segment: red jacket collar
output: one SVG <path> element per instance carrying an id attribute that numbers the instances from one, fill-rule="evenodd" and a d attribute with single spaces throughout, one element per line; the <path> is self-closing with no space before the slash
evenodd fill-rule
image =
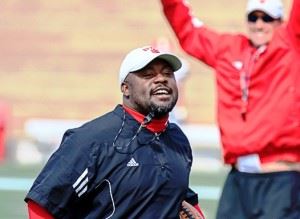
<path id="1" fill-rule="evenodd" d="M 161 132 L 165 130 L 167 125 L 168 119 L 169 116 L 167 115 L 160 119 L 152 119 L 151 122 L 146 125 L 146 128 L 152 132 L 156 133 Z M 124 110 L 129 114 L 136 120 L 140 123 L 142 123 L 145 117 L 146 116 L 124 105 L 123 106 Z"/>

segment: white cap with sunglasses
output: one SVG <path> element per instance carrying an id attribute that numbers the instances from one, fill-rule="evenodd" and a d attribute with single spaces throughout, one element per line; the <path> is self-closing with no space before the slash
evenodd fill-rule
<path id="1" fill-rule="evenodd" d="M 275 19 L 278 19 L 283 17 L 283 4 L 281 0 L 248 0 L 247 9 L 246 7 L 247 14 L 249 14 L 255 11 L 261 11 L 265 13 Z"/>

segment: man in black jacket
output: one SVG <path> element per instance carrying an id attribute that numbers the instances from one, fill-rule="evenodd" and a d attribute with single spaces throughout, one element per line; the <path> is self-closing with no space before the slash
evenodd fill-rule
<path id="1" fill-rule="evenodd" d="M 197 207 L 198 201 L 197 195 L 188 188 L 189 177 L 192 161 L 192 155 L 190 145 L 186 137 L 177 125 L 168 122 L 168 115 L 175 105 L 178 97 L 178 92 L 174 72 L 181 67 L 181 61 L 175 56 L 168 53 L 162 53 L 153 47 L 143 47 L 131 51 L 125 58 L 121 66 L 119 76 L 121 90 L 123 94 L 123 104 L 118 106 L 112 111 L 75 129 L 66 132 L 59 148 L 51 157 L 44 168 L 35 181 L 25 199 L 28 203 L 30 218 L 94 218 L 131 218 L 154 219 L 179 218 L 179 212 L 183 199 Z M 35 215 L 47 215 L 39 217 Z"/>

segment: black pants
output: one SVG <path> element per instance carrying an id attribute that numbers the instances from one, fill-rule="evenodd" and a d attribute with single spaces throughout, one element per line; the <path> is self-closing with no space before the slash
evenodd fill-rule
<path id="1" fill-rule="evenodd" d="M 217 219 L 300 219 L 300 172 L 293 171 L 285 172 L 264 173 L 260 174 L 254 173 L 246 173 L 240 172 L 235 169 L 232 169 L 226 179 L 219 205 L 217 215 Z"/>

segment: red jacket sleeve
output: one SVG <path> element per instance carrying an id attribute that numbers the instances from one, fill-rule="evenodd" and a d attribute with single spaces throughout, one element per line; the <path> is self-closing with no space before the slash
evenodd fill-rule
<path id="1" fill-rule="evenodd" d="M 54 219 L 54 218 L 49 212 L 33 201 L 28 201 L 28 207 L 29 219 Z"/>
<path id="2" fill-rule="evenodd" d="M 164 14 L 177 37 L 182 48 L 190 55 L 202 61 L 208 65 L 214 67 L 216 63 L 216 59 L 218 51 L 218 46 L 221 41 L 222 43 L 222 35 L 204 25 L 199 19 L 193 16 L 192 10 L 188 5 L 187 1 L 183 0 L 161 0 L 162 5 Z"/>
<path id="3" fill-rule="evenodd" d="M 293 41 L 293 43 L 300 52 L 300 0 L 294 0 L 292 4 L 291 11 L 289 17 L 289 19 L 287 25 L 289 33 Z"/>

